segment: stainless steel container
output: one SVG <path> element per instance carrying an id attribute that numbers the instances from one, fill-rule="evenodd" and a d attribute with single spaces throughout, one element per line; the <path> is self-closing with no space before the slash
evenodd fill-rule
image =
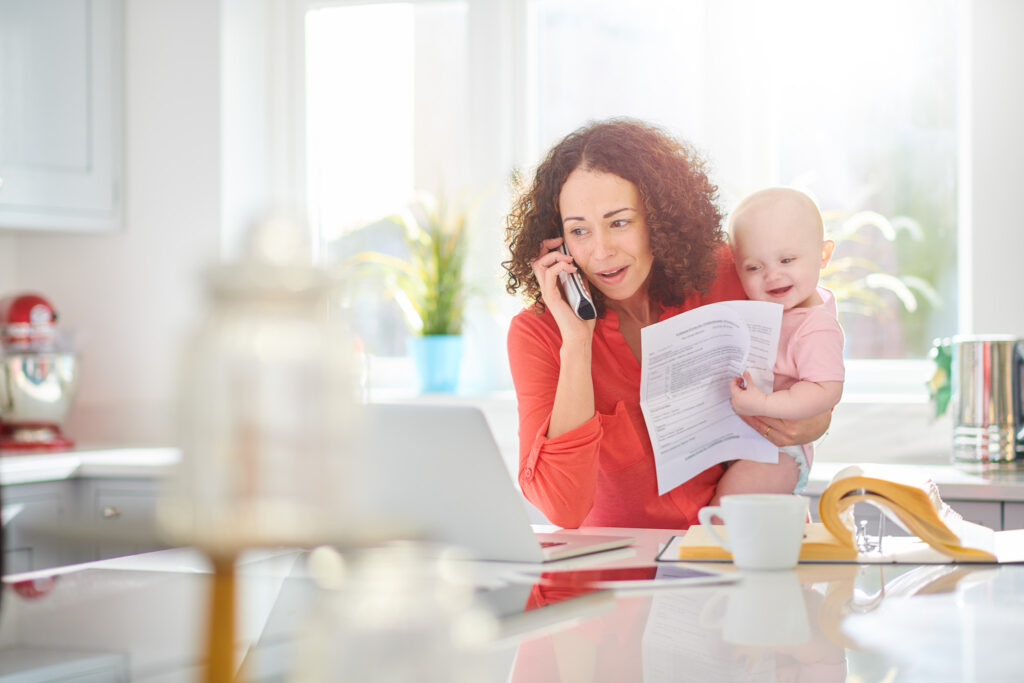
<path id="1" fill-rule="evenodd" d="M 952 361 L 951 365 L 953 434 L 953 461 L 979 464 L 1011 462 L 1024 454 L 1024 442 L 1021 393 L 1022 352 L 1024 352 L 1024 341 L 1012 336 L 958 336 L 951 340 Z"/>
<path id="2" fill-rule="evenodd" d="M 0 421 L 9 426 L 36 425 L 61 425 L 67 417 L 77 388 L 78 380 L 77 360 L 74 354 L 59 352 L 23 352 L 6 354 L 0 353 Z"/>

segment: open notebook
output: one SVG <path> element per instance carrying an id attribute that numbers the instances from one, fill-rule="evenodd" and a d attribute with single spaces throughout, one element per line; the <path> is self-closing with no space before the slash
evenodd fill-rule
<path id="1" fill-rule="evenodd" d="M 364 407 L 363 442 L 356 472 L 361 513 L 386 519 L 414 529 L 425 538 L 460 546 L 479 559 L 524 562 L 539 562 L 562 559 L 631 545 L 634 538 L 559 532 L 536 534 L 532 531 L 524 504 L 506 467 L 483 413 L 475 407 L 413 404 L 371 404 Z"/>
<path id="2" fill-rule="evenodd" d="M 819 498 L 819 515 L 823 522 L 806 524 L 799 562 L 838 562 L 924 564 L 967 563 L 1024 563 L 1024 529 L 997 531 L 966 521 L 943 501 L 933 481 L 900 482 L 868 475 L 860 467 L 850 466 L 839 472 Z M 674 536 L 656 559 L 666 561 L 693 560 L 731 561 L 731 554 L 709 535 L 704 527 L 694 525 L 682 536 Z M 910 535 L 869 539 L 858 532 L 853 515 L 853 506 L 858 502 L 870 503 Z"/>

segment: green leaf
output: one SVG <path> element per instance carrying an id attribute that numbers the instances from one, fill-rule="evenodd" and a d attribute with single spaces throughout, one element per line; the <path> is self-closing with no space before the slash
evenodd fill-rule
<path id="1" fill-rule="evenodd" d="M 363 274 L 370 277 L 381 277 L 405 314 L 411 331 L 422 334 L 460 334 L 463 326 L 465 300 L 470 292 L 463 275 L 468 246 L 467 219 L 466 210 L 452 206 L 442 197 L 437 197 L 421 192 L 405 211 L 387 218 L 402 227 L 404 242 L 410 253 L 408 261 L 378 252 L 363 252 L 350 259 L 354 267 L 376 271 L 375 275 Z"/>

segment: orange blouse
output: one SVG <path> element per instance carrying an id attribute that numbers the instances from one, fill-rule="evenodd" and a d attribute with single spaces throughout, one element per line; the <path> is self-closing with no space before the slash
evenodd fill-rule
<path id="1" fill-rule="evenodd" d="M 582 526 L 606 526 L 684 529 L 697 521 L 697 511 L 711 500 L 724 466 L 712 467 L 664 495 L 658 496 L 653 450 L 639 404 L 641 367 L 621 334 L 617 315 L 609 309 L 598 319 L 592 343 L 592 372 L 596 413 L 590 420 L 555 438 L 546 438 L 559 374 L 560 333 L 552 314 L 524 310 L 513 318 L 508 335 L 509 360 L 518 403 L 520 457 L 518 480 L 524 494 L 555 525 L 567 528 Z M 718 276 L 706 294 L 693 294 L 680 306 L 671 307 L 662 312 L 661 320 L 708 303 L 745 298 L 728 247 L 720 249 Z"/>

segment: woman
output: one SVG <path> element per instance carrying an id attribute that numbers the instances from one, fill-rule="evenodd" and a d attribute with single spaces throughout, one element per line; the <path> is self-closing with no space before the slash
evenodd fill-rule
<path id="1" fill-rule="evenodd" d="M 725 466 L 714 466 L 663 496 L 658 496 L 653 451 L 639 405 L 641 328 L 706 303 L 745 297 L 720 228 L 722 217 L 715 204 L 717 188 L 708 180 L 703 163 L 691 148 L 651 126 L 632 120 L 609 120 L 578 129 L 555 146 L 537 170 L 531 187 L 518 199 L 508 219 L 506 238 L 512 256 L 505 264 L 508 293 L 521 293 L 532 306 L 514 317 L 508 335 L 509 359 L 518 402 L 520 451 L 519 482 L 526 497 L 554 523 L 562 527 L 605 526 L 684 528 L 697 521 L 697 511 L 711 500 Z M 768 418 L 748 418 L 749 423 L 779 447 L 810 442 L 827 429 L 829 413 L 808 420 L 789 422 Z M 598 312 L 597 320 L 580 320 L 565 301 L 557 280 L 561 272 L 579 272 L 587 281 Z M 564 240 L 570 256 L 557 250 Z"/>

